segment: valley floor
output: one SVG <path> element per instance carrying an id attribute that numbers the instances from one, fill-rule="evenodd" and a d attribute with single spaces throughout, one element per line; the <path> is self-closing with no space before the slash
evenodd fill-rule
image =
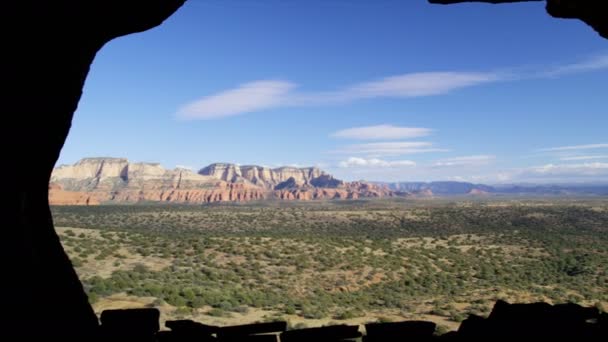
<path id="1" fill-rule="evenodd" d="M 470 313 L 487 316 L 496 298 L 516 302 L 546 301 L 556 303 L 569 302 L 606 307 L 608 302 L 608 218 L 608 199 L 583 200 L 389 201 L 318 202 L 301 205 L 195 206 L 137 206 L 53 207 L 58 233 L 80 276 L 96 311 L 113 308 L 158 307 L 164 319 L 186 318 L 210 324 L 229 325 L 282 319 L 297 327 L 338 323 L 361 324 L 373 321 L 393 321 L 419 319 L 434 321 L 444 330 L 454 329 Z"/>

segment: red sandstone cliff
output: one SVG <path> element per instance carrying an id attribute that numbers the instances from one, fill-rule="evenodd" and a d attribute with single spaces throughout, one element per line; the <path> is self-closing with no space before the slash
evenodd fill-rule
<path id="1" fill-rule="evenodd" d="M 93 205 L 103 203 L 165 202 L 197 204 L 217 202 L 241 202 L 272 199 L 281 200 L 309 200 L 375 198 L 395 196 L 394 192 L 383 186 L 360 182 L 343 182 L 316 168 L 302 168 L 286 167 L 274 169 L 257 166 L 240 166 L 232 164 L 213 164 L 202 169 L 197 173 L 187 169 L 179 168 L 172 170 L 166 170 L 156 163 L 131 163 L 122 158 L 85 158 L 73 165 L 60 166 L 54 170 L 49 188 L 49 200 L 52 205 Z"/>

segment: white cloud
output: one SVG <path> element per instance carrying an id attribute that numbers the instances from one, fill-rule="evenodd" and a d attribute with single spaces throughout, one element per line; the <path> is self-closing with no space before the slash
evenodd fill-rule
<path id="1" fill-rule="evenodd" d="M 595 162 L 593 163 L 569 164 L 549 164 L 528 169 L 526 173 L 530 175 L 543 176 L 608 176 L 608 163 Z"/>
<path id="2" fill-rule="evenodd" d="M 496 157 L 492 155 L 474 155 L 470 156 L 467 156 L 448 158 L 437 161 L 434 165 L 435 167 L 458 166 L 483 165 L 487 164 L 494 160 Z"/>
<path id="3" fill-rule="evenodd" d="M 175 168 L 179 169 L 183 169 L 192 170 L 190 171 L 194 170 L 194 167 L 185 165 L 176 165 Z"/>
<path id="4" fill-rule="evenodd" d="M 577 73 L 583 72 L 594 71 L 600 70 L 608 68 L 608 55 L 598 55 L 591 58 L 582 61 L 577 63 L 568 64 L 556 67 L 548 71 L 545 75 L 550 77 L 553 76 L 558 76 Z"/>
<path id="5" fill-rule="evenodd" d="M 330 171 L 338 177 L 346 180 L 361 179 L 381 181 L 422 181 L 455 180 L 486 184 L 507 183 L 529 183 L 548 184 L 553 183 L 608 182 L 608 162 L 568 163 L 559 163 L 520 168 L 499 169 L 491 162 L 492 158 L 484 158 L 489 161 L 485 164 L 463 164 L 467 160 L 473 161 L 478 160 L 482 162 L 483 158 L 458 157 L 453 159 L 464 161 L 458 167 L 437 167 L 432 163 L 415 163 L 411 161 L 391 161 L 386 159 L 351 157 L 339 163 Z"/>
<path id="6" fill-rule="evenodd" d="M 603 182 L 608 181 L 608 163 L 593 162 L 587 163 L 575 163 L 571 164 L 563 163 L 554 163 L 524 168 L 519 168 L 504 170 L 496 170 L 496 172 L 487 172 L 488 176 L 485 182 L 490 183 L 513 183 L 524 182 L 544 184 L 555 183 L 586 182 Z"/>
<path id="7" fill-rule="evenodd" d="M 525 168 L 507 170 L 500 173 L 500 177 L 496 180 L 501 183 L 521 182 L 542 183 L 557 183 L 580 182 L 603 182 L 608 181 L 608 163 L 593 162 L 587 163 L 563 164 L 553 164 L 553 163 Z"/>
<path id="8" fill-rule="evenodd" d="M 444 149 L 434 148 L 432 143 L 428 142 L 379 142 L 377 143 L 353 144 L 331 152 L 342 154 L 353 154 L 366 155 L 369 157 L 391 156 L 435 152 L 447 152 L 448 150 Z"/>
<path id="9" fill-rule="evenodd" d="M 559 159 L 562 161 L 578 161 L 591 160 L 604 159 L 608 159 L 608 155 L 592 155 L 588 156 L 579 156 L 563 157 Z"/>
<path id="10" fill-rule="evenodd" d="M 438 168 L 433 166 L 432 163 L 420 162 L 416 162 L 409 160 L 397 160 L 381 158 L 372 158 L 348 157 L 327 170 L 338 178 L 348 180 L 358 180 L 363 179 L 373 181 L 397 181 L 401 182 L 416 181 L 460 180 L 473 182 L 488 183 L 496 182 L 497 178 L 496 174 L 501 171 L 494 168 L 483 166 L 464 166 L 458 169 L 448 168 Z"/>
<path id="11" fill-rule="evenodd" d="M 367 82 L 355 85 L 347 89 L 345 92 L 354 98 L 396 97 L 416 97 L 443 94 L 457 89 L 500 80 L 501 78 L 498 74 L 492 73 L 450 72 L 425 72 L 421 73 L 415 73 L 392 76 L 376 81 Z"/>
<path id="12" fill-rule="evenodd" d="M 381 125 L 349 128 L 338 131 L 331 134 L 332 137 L 353 139 L 366 140 L 397 139 L 422 137 L 428 135 L 433 131 L 427 128 L 407 127 L 402 127 L 383 124 L 385 125 Z"/>
<path id="13" fill-rule="evenodd" d="M 501 172 L 497 174 L 494 176 L 495 180 L 501 183 L 512 181 L 513 177 L 509 172 Z"/>
<path id="14" fill-rule="evenodd" d="M 380 159 L 374 158 L 367 159 L 356 157 L 351 157 L 346 160 L 339 163 L 340 168 L 364 167 L 373 168 L 381 168 L 404 167 L 409 167 L 417 165 L 415 162 L 408 160 L 404 160 L 388 161 Z"/>
<path id="15" fill-rule="evenodd" d="M 178 117 L 185 119 L 211 119 L 230 116 L 272 108 L 282 105 L 284 98 L 295 85 L 289 82 L 281 81 L 263 80 L 240 85 L 239 87 L 206 97 L 183 106 L 178 112 Z"/>
<path id="16" fill-rule="evenodd" d="M 390 76 L 376 80 L 361 82 L 333 91 L 302 93 L 295 92 L 295 84 L 287 81 L 263 80 L 243 84 L 234 89 L 207 96 L 185 105 L 178 110 L 177 117 L 185 119 L 212 119 L 275 108 L 289 106 L 297 106 L 324 105 L 348 102 L 364 99 L 383 98 L 405 98 L 438 95 L 468 87 L 496 82 L 546 78 L 578 73 L 608 69 L 608 53 L 576 63 L 555 66 L 551 68 L 539 67 L 529 70 L 508 73 L 504 72 L 469 72 L 455 71 L 410 73 Z"/>
<path id="17" fill-rule="evenodd" d="M 537 166 L 504 170 L 490 170 L 481 176 L 464 176 L 471 181 L 476 181 L 488 183 L 510 183 L 517 182 L 544 183 L 544 184 L 551 183 L 586 182 L 600 181 L 603 182 L 608 180 L 608 163 L 594 162 L 589 163 L 559 164 L 548 164 Z M 478 170 L 471 169 L 471 175 Z"/>
<path id="18" fill-rule="evenodd" d="M 548 148 L 539 149 L 538 151 L 541 152 L 554 152 L 565 151 L 582 150 L 593 149 L 608 148 L 608 143 L 598 143 L 598 144 L 576 145 L 571 146 L 567 146 Z"/>
<path id="19" fill-rule="evenodd" d="M 355 100 L 386 97 L 401 98 L 426 96 L 442 94 L 461 88 L 499 80 L 499 75 L 491 73 L 442 72 L 425 72 L 399 75 L 388 77 L 375 81 L 365 82 L 349 86 L 336 91 L 324 92 L 300 93 L 294 92 L 295 84 L 287 81 L 260 80 L 240 85 L 236 88 L 201 98 L 180 108 L 177 113 L 178 118 L 187 119 L 213 119 L 280 107 L 297 106 L 323 105 L 355 101 Z"/>

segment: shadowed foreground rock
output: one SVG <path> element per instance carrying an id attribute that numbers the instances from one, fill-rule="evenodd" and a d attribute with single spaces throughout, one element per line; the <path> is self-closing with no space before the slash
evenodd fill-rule
<path id="1" fill-rule="evenodd" d="M 365 324 L 366 335 L 363 341 L 367 342 L 384 341 L 388 342 L 399 341 L 425 341 L 432 340 L 436 328 L 436 324 L 432 322 L 422 321 L 407 321 L 403 322 L 375 323 Z"/>
<path id="2" fill-rule="evenodd" d="M 545 303 L 521 304 L 510 304 L 503 301 L 498 301 L 487 319 L 472 315 L 462 323 L 458 331 L 459 340 L 474 340 L 485 339 L 489 340 L 506 339 L 510 340 L 530 338 L 548 340 L 564 340 L 599 341 L 608 339 L 607 313 L 601 313 L 594 307 L 587 308 L 574 304 L 564 304 L 552 305 Z"/>
<path id="3" fill-rule="evenodd" d="M 365 325 L 366 333 L 363 337 L 357 325 L 337 325 L 314 328 L 287 330 L 287 323 L 283 321 L 224 327 L 211 326 L 187 320 L 169 321 L 165 325 L 172 330 L 158 332 L 158 309 L 109 310 L 102 313 L 102 326 L 108 340 L 120 340 L 137 338 L 142 341 L 180 342 L 193 341 L 214 341 L 233 342 L 240 341 L 323 342 L 354 341 L 376 342 L 417 341 L 499 341 L 555 340 L 608 341 L 608 314 L 602 313 L 595 307 L 585 307 L 575 304 L 563 304 L 551 305 L 546 303 L 512 304 L 498 300 L 488 318 L 471 315 L 463 322 L 458 330 L 442 335 L 435 335 L 436 323 L 424 321 L 411 321 L 384 323 L 370 323 Z"/>
<path id="4" fill-rule="evenodd" d="M 160 24 L 183 4 L 185 0 L 20 0 L 3 2 L 0 9 L 2 48 L 2 131 L 0 135 L 3 163 L 11 167 L 2 167 L 2 178 L 7 180 L 2 208 L 2 234 L 0 240 L 0 256 L 2 272 L 1 290 L 4 295 L 0 320 L 10 336 L 14 333 L 21 341 L 33 336 L 89 336 L 97 330 L 98 323 L 76 274 L 54 230 L 48 203 L 48 187 L 50 175 L 70 128 L 72 117 L 81 95 L 84 82 L 97 51 L 107 42 L 116 37 L 150 29 Z"/>

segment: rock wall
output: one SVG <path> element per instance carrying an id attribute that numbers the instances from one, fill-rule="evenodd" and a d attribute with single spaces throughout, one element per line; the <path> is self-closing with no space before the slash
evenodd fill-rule
<path id="1" fill-rule="evenodd" d="M 49 200 L 51 205 L 90 205 L 108 203 L 164 202 L 198 204 L 217 202 L 241 202 L 259 200 L 307 200 L 373 198 L 394 196 L 393 192 L 386 187 L 361 182 L 345 183 L 316 168 L 301 168 L 285 167 L 273 169 L 257 166 L 240 166 L 232 164 L 212 164 L 202 169 L 198 174 L 186 169 L 165 170 L 159 163 L 131 163 L 125 158 L 85 158 L 72 165 L 63 165 L 53 170 L 49 192 Z"/>
<path id="2" fill-rule="evenodd" d="M 49 184 L 49 202 L 53 205 L 96 205 L 100 204 L 100 200 L 94 194 L 87 192 L 67 191 L 63 190 L 61 186 L 56 184 Z"/>
<path id="3" fill-rule="evenodd" d="M 273 169 L 266 167 L 254 165 L 250 165 L 242 166 L 234 164 L 224 163 L 214 163 L 200 170 L 198 174 L 214 177 L 229 182 L 244 182 L 270 189 L 274 188 L 279 184 L 292 178 L 298 186 L 310 185 L 311 180 L 319 177 L 325 173 L 314 167 L 303 168 L 287 167 L 282 167 Z"/>

